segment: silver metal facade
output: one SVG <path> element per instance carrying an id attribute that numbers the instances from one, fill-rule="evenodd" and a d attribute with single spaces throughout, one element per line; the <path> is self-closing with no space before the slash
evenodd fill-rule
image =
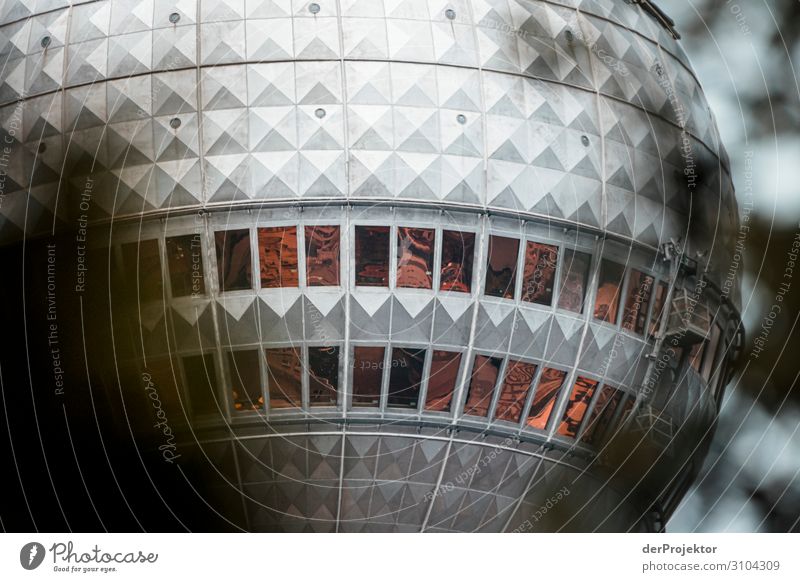
<path id="1" fill-rule="evenodd" d="M 231 489 L 244 491 L 244 517 L 253 529 L 372 530 L 514 530 L 567 480 L 581 473 L 596 451 L 557 433 L 557 422 L 568 405 L 570 389 L 562 390 L 545 431 L 493 419 L 498 395 L 486 420 L 462 414 L 474 354 L 487 355 L 513 359 L 566 371 L 568 389 L 580 375 L 612 385 L 640 405 L 653 341 L 591 317 L 601 257 L 668 282 L 670 270 L 658 257 L 659 245 L 671 239 L 684 241 L 686 253 L 707 252 L 706 276 L 714 288 L 725 288 L 738 218 L 726 155 L 698 81 L 675 38 L 636 4 L 617 0 L 322 0 L 114 1 L 6 0 L 0 10 L 0 139 L 6 144 L 0 236 L 6 242 L 87 220 L 114 224 L 113 256 L 126 241 L 159 240 L 165 300 L 139 306 L 135 317 L 145 355 L 213 355 L 222 416 L 242 442 L 215 439 L 218 423 L 208 423 L 203 452 L 230 468 Z M 296 345 L 307 362 L 309 345 L 340 347 L 340 398 L 335 408 L 309 410 L 307 374 L 303 376 L 304 405 L 298 409 L 240 413 L 231 408 L 228 351 Z M 349 404 L 354 345 L 439 349 L 464 353 L 451 412 L 396 411 L 386 404 L 386 376 L 380 406 L 356 410 Z M 493 234 L 587 252 L 593 259 L 583 315 L 519 300 L 484 296 L 488 239 Z M 310 288 L 302 273 L 296 289 L 260 289 L 256 228 L 267 226 L 340 225 L 342 285 Z M 396 288 L 396 229 L 405 225 L 436 229 L 434 284 L 430 291 Z M 382 290 L 355 286 L 353 232 L 357 225 L 392 226 L 390 284 Z M 201 297 L 171 297 L 164 238 L 196 234 L 202 241 L 206 293 Z M 250 290 L 220 292 L 213 233 L 242 228 L 250 230 L 253 283 Z M 442 230 L 476 233 L 472 293 L 437 292 Z M 653 528 L 644 511 L 598 480 L 592 508 L 571 523 L 575 529 Z M 686 368 L 662 411 L 678 425 L 695 415 L 710 425 L 717 402 L 703 379 Z M 713 292 L 709 300 L 729 347 L 737 319 L 738 281 L 733 281 L 730 303 Z M 488 469 L 449 489 L 468 468 L 503 442 Z M 261 362 L 262 392 L 269 385 Z"/>

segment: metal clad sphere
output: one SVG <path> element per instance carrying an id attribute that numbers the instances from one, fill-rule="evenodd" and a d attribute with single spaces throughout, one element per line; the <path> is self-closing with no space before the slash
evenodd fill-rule
<path id="1" fill-rule="evenodd" d="M 493 531 L 548 528 L 529 517 L 594 460 L 604 441 L 594 428 L 645 423 L 668 440 L 689 420 L 710 426 L 723 382 L 703 364 L 703 340 L 712 366 L 729 358 L 739 302 L 738 273 L 730 274 L 738 216 L 726 155 L 698 80 L 673 34 L 639 5 L 609 0 L 317 0 L 278 0 L 37 2 L 8 0 L 0 12 L 0 135 L 2 158 L 0 241 L 7 243 L 80 222 L 116 224 L 111 252 L 143 307 L 134 314 L 146 354 L 175 358 L 188 407 L 200 407 L 197 366 L 208 365 L 213 406 L 194 416 L 208 454 L 238 455 L 233 479 L 248 498 L 248 523 L 253 529 Z M 656 529 L 676 502 L 665 491 L 658 495 L 667 506 L 658 518 L 599 473 L 589 471 L 563 500 L 566 529 Z M 694 345 L 680 335 L 675 363 L 661 368 L 649 357 L 662 330 L 655 307 L 678 272 L 673 300 L 701 286 L 704 306 L 717 317 Z M 690 267 L 672 272 L 662 245 L 671 241 Z M 225 424 L 247 439 L 243 450 L 212 434 Z M 426 401 L 434 394 L 451 375 L 453 387 L 446 406 Z M 575 509 L 599 490 L 593 510 Z M 149 278 L 134 274 L 148 260 Z M 446 354 L 461 354 L 451 369 Z"/>

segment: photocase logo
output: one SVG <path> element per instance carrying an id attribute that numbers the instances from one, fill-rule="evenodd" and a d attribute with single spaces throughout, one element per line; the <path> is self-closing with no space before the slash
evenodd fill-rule
<path id="1" fill-rule="evenodd" d="M 33 570 L 40 566 L 44 559 L 46 551 L 43 545 L 37 542 L 30 542 L 23 546 L 20 552 L 20 562 L 23 568 L 27 570 Z"/>

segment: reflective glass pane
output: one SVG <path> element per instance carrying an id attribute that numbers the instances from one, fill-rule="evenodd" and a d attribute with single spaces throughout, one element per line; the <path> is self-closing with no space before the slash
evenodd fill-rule
<path id="1" fill-rule="evenodd" d="M 449 412 L 458 376 L 461 360 L 461 353 L 435 350 L 432 355 L 432 360 L 428 382 L 425 410 L 432 411 Z"/>
<path id="2" fill-rule="evenodd" d="M 216 389 L 217 383 L 215 372 L 214 358 L 212 354 L 204 354 L 195 356 L 183 357 L 184 373 L 191 402 L 191 410 L 193 415 L 219 415 L 223 405 L 217 403 Z"/>
<path id="3" fill-rule="evenodd" d="M 215 242 L 219 283 L 221 291 L 230 291 L 248 289 L 252 288 L 252 273 L 250 239 L 248 229 L 215 232 Z"/>
<path id="4" fill-rule="evenodd" d="M 205 296 L 205 287 L 201 238 L 199 234 L 166 238 L 166 248 L 172 297 L 194 296 Z"/>
<path id="5" fill-rule="evenodd" d="M 307 282 L 307 286 L 338 286 L 340 282 L 340 226 L 305 226 L 305 239 Z"/>
<path id="6" fill-rule="evenodd" d="M 609 428 L 623 396 L 622 392 L 606 384 L 601 391 L 592 411 L 581 439 L 584 443 L 593 444 L 601 441 L 605 433 Z"/>
<path id="7" fill-rule="evenodd" d="M 389 281 L 390 233 L 390 226 L 355 226 L 356 285 L 363 286 L 388 287 Z"/>
<path id="8" fill-rule="evenodd" d="M 336 406 L 337 398 L 339 371 L 339 347 L 309 347 L 309 400 L 311 406 Z"/>
<path id="9" fill-rule="evenodd" d="M 228 352 L 228 360 L 234 409 L 238 411 L 257 410 L 263 410 L 264 400 L 262 392 L 259 364 L 259 354 L 256 350 Z"/>
<path id="10" fill-rule="evenodd" d="M 595 319 L 614 324 L 617 320 L 620 295 L 620 288 L 622 284 L 624 273 L 624 266 L 604 259 L 601 263 L 597 294 L 595 305 L 594 314 Z"/>
<path id="11" fill-rule="evenodd" d="M 654 283 L 654 278 L 637 270 L 631 269 L 629 277 L 628 287 L 626 297 L 622 327 L 627 330 L 639 334 L 643 334 L 645 327 L 647 317 Z"/>
<path id="12" fill-rule="evenodd" d="M 573 250 L 565 250 L 559 285 L 558 307 L 567 310 L 577 313 L 582 313 L 585 299 L 591 260 L 591 255 Z"/>
<path id="13" fill-rule="evenodd" d="M 499 236 L 491 236 L 490 238 L 487 267 L 485 294 L 491 296 L 509 298 L 514 298 L 519 244 L 520 240 Z"/>
<path id="14" fill-rule="evenodd" d="M 475 242 L 475 233 L 451 231 L 446 230 L 443 233 L 440 289 L 444 291 L 450 291 L 470 293 L 473 273 L 473 262 Z"/>
<path id="15" fill-rule="evenodd" d="M 393 407 L 411 408 L 416 409 L 418 405 L 426 351 L 417 349 L 401 348 L 393 348 L 392 355 L 387 405 Z"/>
<path id="16" fill-rule="evenodd" d="M 663 311 L 668 290 L 668 286 L 665 282 L 660 281 L 657 286 L 655 292 L 653 311 L 648 331 L 650 336 L 654 336 L 660 328 Z"/>
<path id="17" fill-rule="evenodd" d="M 433 277 L 433 258 L 435 234 L 434 229 L 425 229 L 405 227 L 398 227 L 397 254 L 398 259 L 397 274 L 397 286 L 403 288 L 412 288 L 431 289 Z"/>
<path id="18" fill-rule="evenodd" d="M 535 364 L 509 360 L 506 370 L 495 415 L 495 419 L 519 423 L 529 389 L 533 381 L 537 368 Z"/>
<path id="19" fill-rule="evenodd" d="M 557 399 L 566 377 L 566 372 L 550 368 L 544 368 L 542 372 L 534 394 L 534 396 L 528 416 L 527 425 L 534 429 L 545 430 L 553 407 Z"/>
<path id="20" fill-rule="evenodd" d="M 598 383 L 597 381 L 581 377 L 578 377 L 573 388 L 572 393 L 563 417 L 558 429 L 558 434 L 563 436 L 572 437 L 576 435 Z"/>
<path id="21" fill-rule="evenodd" d="M 163 287 L 161 265 L 158 244 L 157 240 L 153 239 L 123 244 L 122 248 L 123 260 L 125 267 L 125 274 L 129 281 L 135 281 L 138 286 L 138 301 L 142 303 L 163 300 Z"/>
<path id="22" fill-rule="evenodd" d="M 708 347 L 705 351 L 706 355 L 703 362 L 701 374 L 707 383 L 715 371 L 715 363 L 717 366 L 719 362 L 715 362 L 717 350 L 722 333 L 721 328 L 716 324 L 712 326 L 711 335 L 709 340 Z"/>
<path id="23" fill-rule="evenodd" d="M 385 347 L 372 347 L 356 346 L 354 350 L 353 371 L 353 406 L 379 406 L 382 381 Z"/>
<path id="24" fill-rule="evenodd" d="M 548 306 L 552 304 L 553 293 L 558 256 L 558 247 L 529 241 L 526 245 L 522 292 L 522 300 L 529 302 Z"/>
<path id="25" fill-rule="evenodd" d="M 265 349 L 268 376 L 269 400 L 270 409 L 293 408 L 300 408 L 302 404 L 302 386 L 301 382 L 302 364 L 299 351 L 295 348 L 275 348 Z"/>
<path id="26" fill-rule="evenodd" d="M 297 228 L 293 225 L 288 227 L 279 227 L 259 228 L 258 233 L 261 288 L 298 287 L 299 281 L 297 239 Z"/>
<path id="27" fill-rule="evenodd" d="M 464 415 L 486 417 L 490 408 L 495 385 L 498 377 L 502 359 L 476 355 L 472 372 L 467 399 L 464 409 Z"/>

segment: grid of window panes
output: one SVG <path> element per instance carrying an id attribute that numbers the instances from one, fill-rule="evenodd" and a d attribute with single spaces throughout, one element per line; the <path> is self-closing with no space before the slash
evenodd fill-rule
<path id="1" fill-rule="evenodd" d="M 477 261 L 484 260 L 482 291 L 485 296 L 580 314 L 586 313 L 586 301 L 593 299 L 590 315 L 595 322 L 609 324 L 646 339 L 652 339 L 658 330 L 667 292 L 667 284 L 653 275 L 605 257 L 598 259 L 596 283 L 591 290 L 592 255 L 586 252 L 532 239 L 522 239 L 491 233 L 486 236 L 485 254 L 478 252 L 475 232 L 425 227 L 374 225 L 355 225 L 353 229 L 354 262 L 352 284 L 362 288 L 412 289 L 471 294 L 475 291 L 474 275 L 477 271 Z M 214 231 L 214 251 L 219 292 L 251 291 L 255 289 L 338 287 L 342 284 L 344 252 L 340 225 L 321 225 L 239 228 Z M 197 235 L 170 236 L 165 240 L 166 274 L 172 298 L 205 296 L 206 292 L 202 247 Z M 139 272 L 138 285 L 140 301 L 155 301 L 162 297 L 161 268 L 157 239 L 123 245 L 123 256 L 129 273 Z M 255 268 L 260 276 L 252 276 Z"/>
<path id="2" fill-rule="evenodd" d="M 213 353 L 183 357 L 181 363 L 189 390 L 188 399 L 192 415 L 196 418 L 218 415 L 224 410 L 223 398 L 229 402 L 232 414 L 291 411 L 312 408 L 318 412 L 347 408 L 354 411 L 376 409 L 438 415 L 456 412 L 458 417 L 468 421 L 483 421 L 505 430 L 554 432 L 558 436 L 592 445 L 600 443 L 618 427 L 632 407 L 634 396 L 607 383 L 580 375 L 568 386 L 569 370 L 553 367 L 546 362 L 523 361 L 514 357 L 475 354 L 467 361 L 464 352 L 399 346 L 356 345 L 352 349 L 352 382 L 348 395 L 341 384 L 343 352 L 339 346 L 313 346 L 306 349 L 290 346 L 225 351 L 223 366 L 227 371 L 222 397 L 218 390 Z M 465 381 L 461 405 L 457 401 L 461 378 Z"/>
<path id="3" fill-rule="evenodd" d="M 140 302 L 208 296 L 210 287 L 223 294 L 260 289 L 341 287 L 349 271 L 350 285 L 447 293 L 478 294 L 524 306 L 559 309 L 649 340 L 658 333 L 668 290 L 667 282 L 638 268 L 626 267 L 623 262 L 547 241 L 490 232 L 481 237 L 475 230 L 432 226 L 355 224 L 350 231 L 352 269 L 345 269 L 348 255 L 340 224 L 215 229 L 211 240 L 213 265 L 197 232 L 121 244 L 123 268 Z M 494 354 L 476 354 L 445 346 L 348 345 L 343 342 L 338 345 L 234 348 L 225 351 L 218 361 L 212 353 L 181 358 L 187 384 L 206 387 L 187 397 L 193 416 L 288 410 L 367 410 L 446 415 L 523 430 L 546 431 L 561 437 L 596 445 L 633 402 L 623 390 L 579 374 L 568 387 L 569 370 Z M 728 339 L 721 321 L 713 324 L 706 340 L 680 351 L 680 366 L 693 369 L 709 386 L 718 384 Z M 349 358 L 350 370 L 343 370 L 345 357 Z"/>

